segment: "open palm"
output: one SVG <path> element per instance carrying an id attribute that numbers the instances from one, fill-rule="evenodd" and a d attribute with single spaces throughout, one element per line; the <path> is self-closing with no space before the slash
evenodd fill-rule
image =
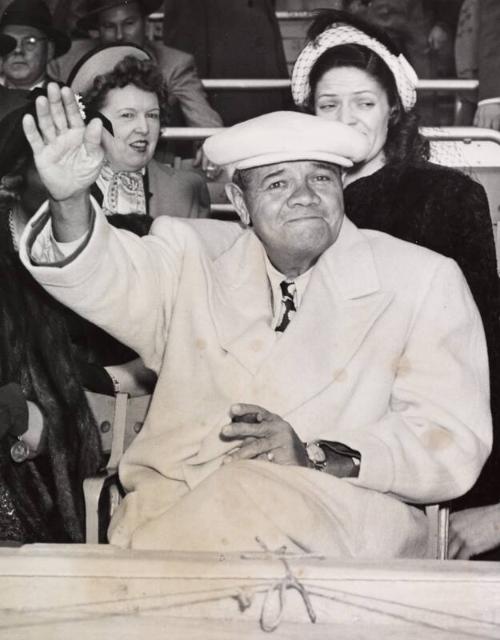
<path id="1" fill-rule="evenodd" d="M 65 86 L 62 90 L 54 82 L 48 86 L 48 97 L 38 97 L 36 103 L 37 126 L 31 114 L 24 117 L 23 124 L 24 132 L 32 148 L 37 169 L 43 182 L 54 200 L 66 200 L 85 192 L 96 180 L 102 164 L 104 154 L 101 147 L 102 125 L 99 120 L 94 120 L 87 127 L 83 123 L 75 97 L 71 90 Z"/>

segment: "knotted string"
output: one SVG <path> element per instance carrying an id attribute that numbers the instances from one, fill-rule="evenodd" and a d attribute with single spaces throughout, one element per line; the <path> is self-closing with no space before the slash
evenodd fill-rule
<path id="1" fill-rule="evenodd" d="M 282 547 L 272 554 L 275 558 L 278 554 L 278 559 L 282 561 L 285 567 L 286 572 L 284 577 L 277 581 L 273 582 L 265 594 L 260 617 L 260 625 L 263 631 L 268 632 L 272 632 L 277 629 L 282 620 L 285 609 L 286 601 L 286 593 L 288 589 L 294 589 L 298 591 L 302 597 L 309 617 L 312 623 L 316 623 L 317 617 L 307 590 L 304 586 L 293 573 L 287 560 L 283 555 L 286 551 L 286 547 Z M 252 597 L 248 592 L 243 590 L 239 592 L 237 598 L 242 611 L 250 607 L 252 603 Z M 269 604 L 273 595 L 277 590 L 279 598 L 279 606 L 278 610 L 274 615 L 269 612 Z M 264 551 L 271 553 L 263 541 L 257 537 L 256 540 Z"/>

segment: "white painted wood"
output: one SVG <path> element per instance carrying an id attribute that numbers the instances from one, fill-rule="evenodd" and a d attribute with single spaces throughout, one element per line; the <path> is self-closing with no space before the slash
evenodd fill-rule
<path id="1" fill-rule="evenodd" d="M 15 549 L 0 549 L 0 638 L 72 638 L 79 639 L 106 637 L 157 639 L 162 638 L 244 638 L 262 637 L 259 621 L 267 590 L 273 585 L 277 586 L 286 574 L 284 560 L 269 554 L 235 555 L 134 552 L 116 549 L 110 546 L 74 545 L 36 545 Z M 450 561 L 391 561 L 386 563 L 341 561 L 326 558 L 288 557 L 291 572 L 307 591 L 317 617 L 316 625 L 311 624 L 302 598 L 297 590 L 286 590 L 282 624 L 272 637 L 303 638 L 353 638 L 465 638 L 467 633 L 484 638 L 500 638 L 500 570 L 497 564 Z M 248 600 L 250 606 L 242 613 L 236 596 L 239 592 L 241 602 Z M 268 603 L 277 604 L 277 591 Z"/>

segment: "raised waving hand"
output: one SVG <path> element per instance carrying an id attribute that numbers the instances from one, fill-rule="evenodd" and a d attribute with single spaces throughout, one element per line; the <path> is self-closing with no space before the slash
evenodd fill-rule
<path id="1" fill-rule="evenodd" d="M 25 115 L 23 122 L 23 129 L 33 151 L 36 166 L 43 182 L 54 200 L 61 201 L 77 198 L 86 193 L 99 174 L 104 154 L 101 147 L 102 123 L 98 120 L 93 120 L 86 127 L 81 117 L 79 107 L 72 90 L 67 87 L 60 88 L 55 82 L 48 85 L 47 97 L 38 97 L 36 101 L 36 111 L 38 127 L 32 115 Z"/>

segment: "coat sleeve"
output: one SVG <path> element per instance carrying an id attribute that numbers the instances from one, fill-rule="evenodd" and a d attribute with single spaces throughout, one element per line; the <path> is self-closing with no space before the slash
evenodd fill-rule
<path id="1" fill-rule="evenodd" d="M 193 246 L 190 251 L 191 263 L 201 257 L 197 249 L 198 243 L 192 231 L 173 218 L 165 217 L 156 224 L 156 234 L 141 238 L 126 230 L 113 228 L 107 221 L 103 213 L 96 207 L 95 222 L 87 243 L 61 265 L 34 265 L 29 258 L 29 248 L 44 216 L 36 216 L 27 228 L 20 249 L 20 256 L 24 264 L 34 277 L 52 296 L 86 319 L 92 322 L 139 354 L 148 368 L 158 372 L 160 367 L 167 338 L 170 318 L 175 301 L 180 274 L 183 268 L 187 237 L 192 236 Z"/>
<path id="2" fill-rule="evenodd" d="M 188 126 L 199 127 L 217 127 L 222 126 L 222 118 L 210 107 L 201 82 L 198 76 L 193 56 L 184 52 L 172 50 L 172 56 L 165 52 L 166 47 L 162 48 L 157 47 L 155 50 L 160 68 L 162 68 L 167 86 L 168 93 L 177 99 Z"/>
<path id="3" fill-rule="evenodd" d="M 407 339 L 405 348 L 396 367 L 389 409 L 378 422 L 336 436 L 339 440 L 361 452 L 360 477 L 351 481 L 367 488 L 391 494 L 410 502 L 427 504 L 451 499 L 465 493 L 475 481 L 491 450 L 492 436 L 489 394 L 487 351 L 480 317 L 464 278 L 454 262 L 448 259 L 436 271 L 416 312 Z"/>

